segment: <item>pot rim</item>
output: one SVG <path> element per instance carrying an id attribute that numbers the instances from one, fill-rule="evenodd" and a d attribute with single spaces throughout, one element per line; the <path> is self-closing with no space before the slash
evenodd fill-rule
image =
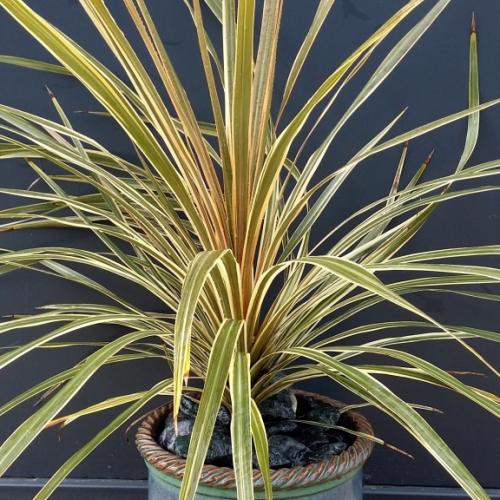
<path id="1" fill-rule="evenodd" d="M 306 465 L 289 468 L 271 469 L 270 472 L 273 488 L 280 489 L 302 487 L 332 480 L 337 479 L 362 466 L 369 456 L 374 446 L 374 441 L 362 437 L 356 436 L 352 444 L 340 454 L 323 461 Z M 162 448 L 156 441 L 156 431 L 158 423 L 167 413 L 171 407 L 171 402 L 155 410 L 144 419 L 138 428 L 136 435 L 136 445 L 140 454 L 146 462 L 160 472 L 182 481 L 186 465 L 186 460 Z M 235 488 L 236 484 L 233 468 L 204 465 L 199 482 L 206 486 L 220 488 Z M 373 435 L 373 430 L 367 419 L 357 411 L 349 410 L 346 414 L 351 421 L 351 426 L 353 430 Z M 318 400 L 338 408 L 346 405 L 331 398 L 314 393 L 300 390 L 293 390 L 296 394 L 313 397 Z M 253 469 L 253 479 L 256 490 L 264 489 L 264 484 L 261 471 Z"/>

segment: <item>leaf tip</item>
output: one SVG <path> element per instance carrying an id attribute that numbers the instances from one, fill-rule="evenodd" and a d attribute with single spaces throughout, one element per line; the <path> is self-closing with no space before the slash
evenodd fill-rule
<path id="1" fill-rule="evenodd" d="M 51 90 L 46 84 L 45 87 L 50 99 L 55 99 L 55 96 Z"/>
<path id="2" fill-rule="evenodd" d="M 384 443 L 384 446 L 394 451 L 403 455 L 412 460 L 414 460 L 414 456 L 411 454 L 393 445 L 386 443 Z"/>
<path id="3" fill-rule="evenodd" d="M 435 148 L 434 150 L 433 148 L 427 157 L 424 162 L 424 166 L 427 167 L 431 161 L 435 152 Z"/>
<path id="4" fill-rule="evenodd" d="M 174 408 L 173 417 L 172 415 L 174 427 L 174 432 L 175 436 L 178 436 L 178 413 Z"/>
<path id="5" fill-rule="evenodd" d="M 472 16 L 470 28 L 470 34 L 476 34 L 477 32 L 477 26 L 475 17 L 475 13 L 473 11 Z"/>

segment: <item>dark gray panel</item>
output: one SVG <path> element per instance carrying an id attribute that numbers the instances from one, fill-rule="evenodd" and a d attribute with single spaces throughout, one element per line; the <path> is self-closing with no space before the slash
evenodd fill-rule
<path id="1" fill-rule="evenodd" d="M 393 133 L 401 132 L 466 106 L 468 24 L 474 9 L 479 25 L 482 100 L 498 97 L 500 86 L 500 3 L 492 0 L 454 0 L 416 48 L 338 137 L 325 162 L 325 172 L 340 165 L 405 106 L 410 109 Z M 409 400 L 443 408 L 445 415 L 429 415 L 429 419 L 486 487 L 499 487 L 498 460 L 492 450 L 498 450 L 499 434 L 493 431 L 496 420 L 464 400 L 443 391 L 391 380 L 391 387 Z M 288 112 L 293 111 L 344 56 L 382 23 L 389 14 L 405 2 L 401 0 L 338 0 L 306 68 Z M 423 233 L 411 244 L 410 251 L 436 247 L 498 243 L 500 231 L 498 195 L 492 194 L 449 204 L 436 213 Z M 379 436 L 415 455 L 413 462 L 387 449 L 377 449 L 366 468 L 366 482 L 376 484 L 454 486 L 453 481 L 418 445 L 384 416 L 367 410 Z M 89 94 L 70 79 L 0 65 L 0 102 L 55 118 L 43 85 L 49 85 L 67 111 L 97 109 Z M 150 5 L 157 18 L 170 53 L 202 119 L 210 118 L 205 89 L 201 84 L 193 29 L 181 1 L 149 0 Z M 0 293 L 0 315 L 31 312 L 35 306 L 51 302 L 92 300 L 87 291 L 69 284 L 23 273 L 3 277 Z M 46 477 L 79 445 L 83 444 L 103 424 L 100 416 L 87 418 L 84 424 L 68 428 L 59 436 L 56 431 L 46 432 L 9 472 L 12 477 Z M 395 150 L 365 162 L 326 214 L 318 235 L 362 204 L 382 196 L 389 186 L 399 152 Z M 119 431 L 76 470 L 73 477 L 143 479 L 146 472 L 132 445 Z M 31 5 L 122 75 L 120 69 L 82 13 L 77 1 L 69 0 L 29 1 Z M 105 369 L 91 386 L 83 391 L 72 409 L 104 397 L 147 388 L 166 372 L 162 363 Z M 497 305 L 429 295 L 411 298 L 442 321 L 497 329 L 500 318 Z M 429 175 L 442 175 L 452 171 L 460 154 L 466 127 L 462 121 L 411 144 L 408 163 L 416 168 L 432 148 L 437 148 Z M 81 358 L 82 352 L 67 351 L 62 359 L 53 352 L 31 355 L 2 374 L 1 401 L 5 401 L 23 388 Z M 313 0 L 287 0 L 279 54 L 278 84 L 283 86 L 291 59 L 311 17 Z M 51 60 L 4 12 L 0 12 L 0 52 Z M 107 119 L 72 113 L 75 126 L 122 154 L 132 153 L 122 133 Z M 482 114 L 481 137 L 472 162 L 476 163 L 500 157 L 500 110 L 491 108 Z M 0 234 L 0 247 L 73 243 L 92 248 L 92 243 L 79 233 L 30 232 L 22 235 Z M 383 46 L 372 61 L 340 99 L 329 119 L 318 130 L 316 144 L 328 131 L 328 127 L 341 112 L 382 55 L 432 2 L 425 3 Z M 469 355 L 451 345 L 430 346 L 418 350 L 448 369 L 478 371 L 479 367 Z M 0 186 L 28 186 L 34 177 L 22 161 L 2 162 Z M 4 438 L 33 408 L 28 404 L 1 419 L 0 439 Z M 151 298 L 120 281 L 113 284 L 144 306 L 156 307 Z M 347 401 L 350 397 L 336 387 L 317 382 L 307 386 Z M 367 312 L 367 319 L 403 317 L 399 311 L 386 307 Z M 94 339 L 112 337 L 120 332 L 98 329 L 85 334 Z M 499 349 L 478 344 L 491 362 L 499 359 Z M 118 2 L 109 2 L 119 20 L 130 26 Z M 495 390 L 494 379 L 471 380 L 487 390 Z M 20 341 L 14 334 L 1 340 L 8 346 Z M 1 199 L 2 207 L 13 201 Z"/>

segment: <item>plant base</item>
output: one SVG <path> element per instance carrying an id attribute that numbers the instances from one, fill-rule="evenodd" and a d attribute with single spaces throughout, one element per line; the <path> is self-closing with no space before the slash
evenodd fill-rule
<path id="1" fill-rule="evenodd" d="M 357 436 L 353 443 L 343 452 L 324 461 L 296 467 L 275 469 L 271 470 L 271 479 L 273 486 L 273 498 L 281 499 L 328 500 L 362 500 L 362 468 L 373 447 L 373 441 Z M 170 409 L 170 404 L 153 412 L 139 426 L 136 437 L 137 448 L 145 461 L 149 471 L 149 500 L 177 500 L 186 464 L 184 459 L 162 448 L 157 441 L 159 429 Z M 199 484 L 195 500 L 216 499 L 236 499 L 236 484 L 233 469 L 206 464 L 202 470 Z M 373 434 L 373 430 L 367 420 L 360 414 L 354 411 L 350 411 L 345 414 L 348 419 L 349 428 L 367 434 Z M 264 498 L 263 492 L 264 486 L 261 471 L 253 470 L 253 478 L 257 499 Z M 301 391 L 295 391 L 295 393 L 312 397 L 337 408 L 344 405 L 327 397 Z"/>

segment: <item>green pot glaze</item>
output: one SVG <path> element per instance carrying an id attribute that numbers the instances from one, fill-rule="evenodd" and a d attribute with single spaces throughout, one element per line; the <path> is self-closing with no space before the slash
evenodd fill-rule
<path id="1" fill-rule="evenodd" d="M 362 500 L 362 468 L 359 467 L 340 478 L 308 486 L 281 490 L 273 489 L 273 498 L 286 500 L 290 499 L 319 500 Z M 148 500 L 178 500 L 181 481 L 158 470 L 146 462 L 149 474 L 148 487 Z M 201 484 L 198 488 L 195 500 L 224 499 L 237 499 L 236 489 L 211 487 Z M 256 499 L 265 499 L 264 493 L 258 491 L 254 494 Z"/>

